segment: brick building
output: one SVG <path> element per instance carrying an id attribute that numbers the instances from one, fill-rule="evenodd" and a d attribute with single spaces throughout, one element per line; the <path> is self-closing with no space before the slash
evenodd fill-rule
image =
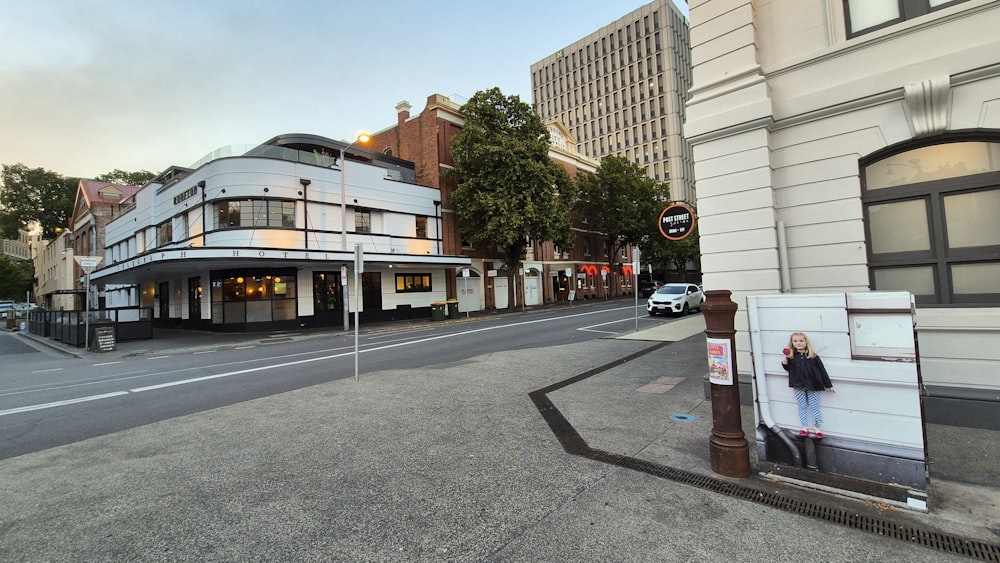
<path id="1" fill-rule="evenodd" d="M 441 173 L 454 165 L 450 149 L 450 143 L 461 130 L 464 120 L 460 112 L 461 104 L 441 94 L 431 94 L 420 114 L 411 115 L 412 106 L 404 101 L 397 104 L 397 124 L 372 134 L 368 149 L 414 162 L 418 184 L 440 187 L 442 200 L 442 229 L 443 249 L 446 254 L 461 254 L 473 260 L 466 277 L 460 269 L 448 276 L 448 296 L 457 296 L 462 311 L 507 308 L 507 280 L 499 255 L 491 249 L 472 246 L 460 238 L 456 215 L 448 208 L 448 197 L 457 187 L 454 181 Z M 600 238 L 582 229 L 576 229 L 576 242 L 571 250 L 558 248 L 550 241 L 533 241 L 522 260 L 524 269 L 516 277 L 517 295 L 529 306 L 566 300 L 574 290 L 576 299 L 603 298 L 610 293 L 608 284 L 617 283 L 620 287 L 616 294 L 631 294 L 632 276 L 608 271 L 606 249 L 602 250 Z M 548 121 L 547 125 L 551 138 L 549 156 L 573 177 L 580 171 L 594 172 L 598 165 L 596 161 L 579 153 L 576 141 L 568 130 L 558 121 Z M 630 258 L 622 257 L 618 262 L 630 263 Z M 624 271 L 631 275 L 631 267 L 625 266 Z"/>

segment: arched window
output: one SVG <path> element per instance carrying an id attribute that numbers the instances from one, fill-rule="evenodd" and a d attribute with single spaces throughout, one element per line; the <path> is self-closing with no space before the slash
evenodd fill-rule
<path id="1" fill-rule="evenodd" d="M 878 155 L 862 163 L 863 200 L 871 286 L 873 290 L 907 290 L 914 294 L 919 304 L 964 305 L 1000 303 L 1000 140 L 971 140 L 967 138 Z"/>

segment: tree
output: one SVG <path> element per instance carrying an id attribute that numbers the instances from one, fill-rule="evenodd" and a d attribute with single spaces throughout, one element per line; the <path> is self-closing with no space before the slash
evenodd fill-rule
<path id="1" fill-rule="evenodd" d="M 689 236 L 679 241 L 673 241 L 664 237 L 658 232 L 650 235 L 640 242 L 640 248 L 642 252 L 642 260 L 648 263 L 660 265 L 670 264 L 677 270 L 682 272 L 682 276 L 686 274 L 688 264 L 700 258 L 700 246 L 697 228 Z"/>
<path id="2" fill-rule="evenodd" d="M 34 272 L 32 262 L 28 260 L 20 260 L 4 255 L 0 255 L 0 298 L 19 301 L 25 299 L 27 292 L 31 290 Z"/>
<path id="3" fill-rule="evenodd" d="M 640 166 L 622 157 L 610 155 L 603 158 L 595 173 L 580 173 L 577 179 L 579 194 L 575 207 L 582 226 L 591 231 L 598 233 L 603 239 L 608 250 L 608 266 L 612 272 L 616 272 L 621 250 L 629 245 L 637 245 L 647 236 L 657 231 L 657 216 L 668 193 L 665 186 L 648 177 Z"/>
<path id="4" fill-rule="evenodd" d="M 516 96 L 504 96 L 498 87 L 476 93 L 460 110 L 465 120 L 463 128 L 450 145 L 455 168 L 448 175 L 458 181 L 458 187 L 444 204 L 457 215 L 459 233 L 465 240 L 498 248 L 508 273 L 508 308 L 514 309 L 514 278 L 521 264 L 521 258 L 529 242 L 550 240 L 566 246 L 571 240 L 570 208 L 574 195 L 573 184 L 565 170 L 548 158 L 549 134 L 539 116 Z"/>
<path id="5" fill-rule="evenodd" d="M 7 238 L 16 238 L 18 229 L 27 227 L 30 222 L 37 221 L 41 227 L 43 236 L 49 237 L 53 235 L 56 229 L 66 227 L 72 210 L 75 194 L 79 181 L 75 178 L 66 178 L 57 173 L 40 168 L 29 168 L 21 163 L 11 165 L 3 165 L 0 174 L 0 230 L 0 236 Z"/>
<path id="6" fill-rule="evenodd" d="M 133 186 L 142 186 L 157 175 L 152 172 L 145 170 L 135 171 L 133 172 L 116 169 L 114 171 L 97 176 L 95 180 L 122 185 Z"/>

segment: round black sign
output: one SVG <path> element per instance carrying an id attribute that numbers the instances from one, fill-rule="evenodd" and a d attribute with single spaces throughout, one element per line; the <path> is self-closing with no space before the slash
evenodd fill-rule
<path id="1" fill-rule="evenodd" d="M 684 239 L 693 232 L 695 225 L 695 215 L 692 209 L 688 206 L 682 203 L 678 203 L 668 206 L 661 214 L 659 220 L 659 229 L 662 235 L 667 239 L 676 241 Z"/>

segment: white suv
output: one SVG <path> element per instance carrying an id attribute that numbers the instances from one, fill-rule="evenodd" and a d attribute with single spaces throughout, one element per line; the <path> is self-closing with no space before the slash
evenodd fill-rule
<path id="1" fill-rule="evenodd" d="M 697 285 L 685 283 L 669 283 L 656 290 L 647 300 L 647 310 L 650 316 L 654 316 L 660 313 L 665 313 L 679 315 L 685 315 L 693 311 L 700 311 L 701 307 L 705 300 L 704 295 Z"/>
<path id="2" fill-rule="evenodd" d="M 6 319 L 10 313 L 12 319 L 16 307 L 13 301 L 8 301 L 0 301 L 0 318 Z"/>

